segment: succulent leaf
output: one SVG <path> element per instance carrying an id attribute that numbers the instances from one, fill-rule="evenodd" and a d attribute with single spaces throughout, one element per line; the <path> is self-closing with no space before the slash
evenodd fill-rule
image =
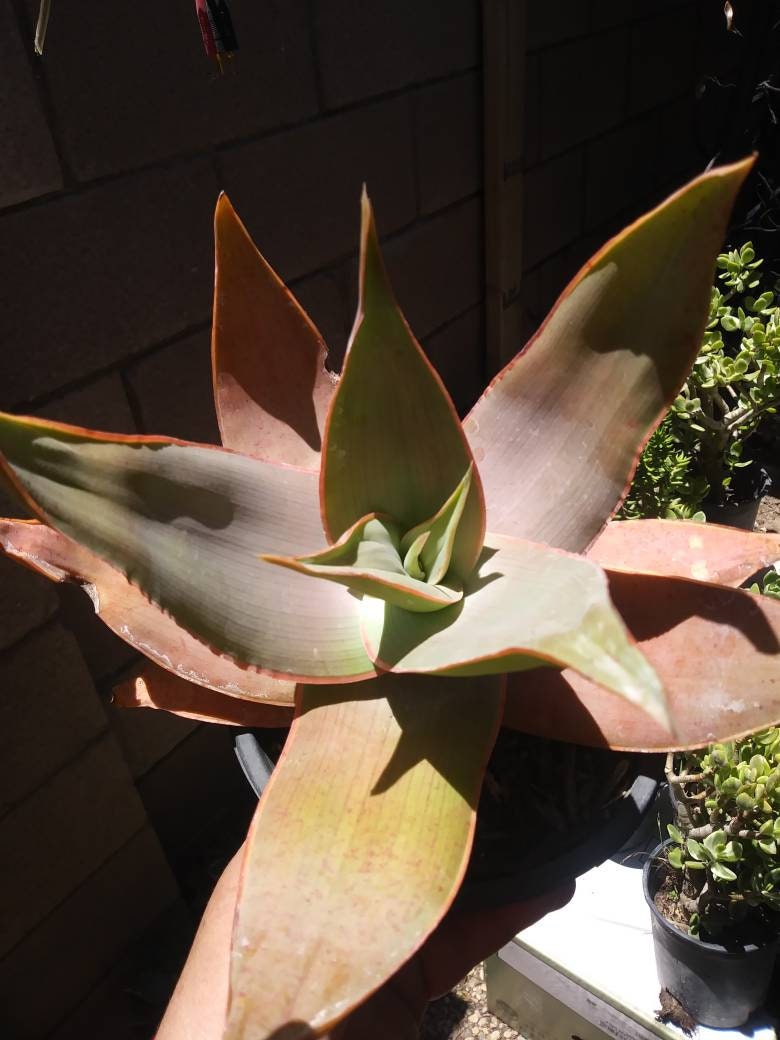
<path id="1" fill-rule="evenodd" d="M 262 556 L 265 561 L 308 575 L 343 585 L 355 592 L 377 597 L 406 611 L 417 612 L 438 611 L 462 599 L 462 588 L 420 580 L 408 573 L 400 554 L 400 536 L 397 526 L 391 521 L 376 514 L 370 514 L 363 518 L 341 537 L 336 544 L 314 555 L 294 557 L 284 557 L 268 554 Z"/>
<path id="2" fill-rule="evenodd" d="M 207 688 L 146 661 L 142 667 L 113 687 L 112 703 L 118 708 L 160 709 L 184 718 L 245 728 L 287 727 L 292 720 L 293 709 L 292 696 L 286 705 L 255 701 Z"/>
<path id="3" fill-rule="evenodd" d="M 644 708 L 658 720 L 665 719 L 663 691 L 654 673 L 626 633 L 622 622 L 610 602 L 604 573 L 589 561 L 535 544 L 490 535 L 477 571 L 464 584 L 463 601 L 436 613 L 414 616 L 385 603 L 367 598 L 363 602 L 363 633 L 369 655 L 380 668 L 396 672 L 468 674 L 476 675 L 525 669 L 544 663 L 575 668 Z"/>
<path id="4" fill-rule="evenodd" d="M 285 554 L 322 539 L 314 476 L 304 471 L 275 465 L 216 448 L 159 438 L 104 435 L 61 424 L 0 414 L 0 449 L 9 473 L 43 519 L 124 573 L 128 580 L 186 629 L 216 651 L 278 678 L 349 682 L 375 675 L 375 669 L 365 653 L 360 636 L 359 605 L 343 587 L 327 582 L 314 582 L 293 572 L 273 569 L 257 557 L 262 552 Z"/>
<path id="5" fill-rule="evenodd" d="M 570 670 L 558 674 L 547 670 L 509 676 L 505 723 L 540 736 L 626 750 L 665 750 L 704 746 L 718 736 L 724 739 L 740 737 L 780 719 L 777 691 L 777 677 L 780 660 L 780 600 L 685 579 L 609 571 L 608 575 L 612 602 L 665 687 L 668 710 L 675 723 L 675 735 L 629 704 Z M 750 697 L 740 694 L 749 675 Z"/>
<path id="6" fill-rule="evenodd" d="M 82 587 L 89 596 L 99 617 L 115 634 L 192 689 L 192 696 L 198 698 L 198 687 L 208 688 L 236 704 L 236 696 L 273 705 L 293 705 L 295 682 L 270 677 L 249 666 L 241 666 L 211 648 L 182 627 L 167 613 L 150 600 L 118 570 L 90 551 L 46 524 L 35 521 L 0 519 L 0 550 L 55 582 L 72 581 Z"/>
<path id="7" fill-rule="evenodd" d="M 458 529 L 471 487 L 473 463 L 450 496 L 434 516 L 417 525 L 404 535 L 401 541 L 401 551 L 406 552 L 416 545 L 421 546 L 414 558 L 429 583 L 436 584 L 444 579 L 449 570 Z M 460 578 L 468 576 L 461 573 Z"/>
<path id="8" fill-rule="evenodd" d="M 321 476 L 321 502 L 324 525 L 332 541 L 338 538 L 362 517 L 374 512 L 392 516 L 405 532 L 436 514 L 474 462 L 459 421 L 445 388 L 412 335 L 395 300 L 381 256 L 370 205 L 364 193 L 362 205 L 360 292 L 359 308 L 341 376 L 327 419 Z M 461 577 L 472 571 L 481 551 L 484 535 L 484 507 L 480 480 L 475 468 L 452 550 L 452 566 Z"/>
<path id="9" fill-rule="evenodd" d="M 215 402 L 223 446 L 272 461 L 318 470 L 324 421 L 337 380 L 325 367 L 327 350 L 319 333 L 294 297 L 258 251 L 225 194 L 220 195 L 214 220 L 216 256 L 212 350 Z"/>
<path id="10" fill-rule="evenodd" d="M 648 573 L 706 581 L 724 585 L 739 586 L 748 578 L 780 557 L 780 535 L 772 532 L 750 532 L 717 524 L 703 524 L 676 520 L 641 519 L 609 522 L 587 553 L 587 557 L 606 569 Z"/>
<path id="11" fill-rule="evenodd" d="M 523 352 L 498 375 L 463 424 L 480 465 L 491 531 L 535 540 L 574 551 L 585 550 L 620 503 L 632 475 L 639 452 L 677 394 L 697 354 L 707 320 L 713 271 L 736 193 L 753 163 L 749 160 L 707 171 L 609 242 L 586 265 L 566 289 L 542 327 Z"/>
<path id="12" fill-rule="evenodd" d="M 257 1040 L 287 1026 L 286 1036 L 323 1035 L 410 958 L 441 919 L 457 892 L 468 861 L 481 781 L 501 716 L 501 681 L 496 678 L 464 682 L 426 677 L 385 676 L 370 685 L 303 687 L 295 722 L 250 831 L 233 942 L 231 992 L 226 1040 Z"/>

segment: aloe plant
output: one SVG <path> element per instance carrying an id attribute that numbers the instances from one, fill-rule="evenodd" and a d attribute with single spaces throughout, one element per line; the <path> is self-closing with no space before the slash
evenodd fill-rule
<path id="1" fill-rule="evenodd" d="M 694 361 L 706 320 L 713 267 L 734 197 L 750 165 L 748 161 L 704 174 L 605 246 L 569 285 L 535 339 L 493 381 L 463 424 L 398 309 L 381 257 L 370 205 L 362 200 L 359 310 L 340 377 L 325 369 L 325 345 L 309 319 L 260 255 L 224 195 L 217 203 L 213 357 L 215 399 L 223 447 L 198 445 L 162 437 L 111 435 L 34 418 L 0 415 L 0 449 L 5 474 L 39 519 L 0 521 L 0 542 L 7 553 L 56 580 L 75 579 L 87 588 L 103 621 L 153 662 L 117 692 L 117 700 L 229 723 L 271 725 L 292 717 L 289 739 L 249 831 L 233 945 L 227 1040 L 326 1033 L 376 990 L 419 948 L 451 905 L 466 869 L 484 766 L 501 722 L 552 737 L 650 750 L 699 743 L 772 721 L 780 604 L 731 588 L 780 554 L 778 537 L 661 520 L 612 523 L 641 450 Z M 751 698 L 728 703 L 729 682 L 740 690 L 750 675 Z"/>

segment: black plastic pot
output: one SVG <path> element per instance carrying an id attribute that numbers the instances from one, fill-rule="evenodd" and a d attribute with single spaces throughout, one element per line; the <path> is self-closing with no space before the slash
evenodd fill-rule
<path id="1" fill-rule="evenodd" d="M 771 488 L 772 482 L 766 471 L 760 467 L 751 468 L 750 475 L 741 482 L 741 492 L 739 500 L 723 505 L 704 503 L 703 508 L 708 521 L 750 531 L 754 529 L 759 508 L 764 497 Z"/>
<path id="2" fill-rule="evenodd" d="M 585 828 L 573 848 L 549 858 L 543 845 L 539 848 L 538 861 L 531 867 L 525 866 L 521 871 L 487 879 L 470 879 L 468 873 L 457 899 L 457 906 L 469 909 L 493 906 L 534 898 L 570 882 L 610 858 L 620 850 L 628 851 L 633 836 L 641 832 L 641 826 L 655 804 L 659 784 L 655 774 L 656 756 L 639 756 L 647 765 L 640 768 L 625 795 L 615 807 L 609 819 L 601 823 Z"/>
<path id="3" fill-rule="evenodd" d="M 701 1024 L 718 1028 L 735 1028 L 745 1023 L 752 1013 L 762 1005 L 767 994 L 774 965 L 778 941 L 777 936 L 760 945 L 748 943 L 738 947 L 731 943 L 728 947 L 687 935 L 665 919 L 655 906 L 654 898 L 663 880 L 666 865 L 660 854 L 671 842 L 665 842 L 656 848 L 651 858 L 646 862 L 643 873 L 643 892 L 651 914 L 657 970 L 660 984 L 676 997 L 692 1017 Z"/>

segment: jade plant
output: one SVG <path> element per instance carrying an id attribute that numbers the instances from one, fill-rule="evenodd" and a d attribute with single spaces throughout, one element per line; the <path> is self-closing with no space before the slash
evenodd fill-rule
<path id="1" fill-rule="evenodd" d="M 739 499 L 737 484 L 740 470 L 754 464 L 745 452 L 745 445 L 767 417 L 776 414 L 780 399 L 780 309 L 775 286 L 770 287 L 760 270 L 763 261 L 758 257 L 750 241 L 740 248 L 721 253 L 717 258 L 718 275 L 711 292 L 708 321 L 694 365 L 662 424 L 651 437 L 641 457 L 631 489 L 620 515 L 627 519 L 645 516 L 693 519 L 706 501 L 716 504 Z"/>
<path id="2" fill-rule="evenodd" d="M 150 662 L 118 690 L 116 700 L 228 723 L 261 726 L 292 720 L 290 733 L 247 838 L 234 934 L 226 1040 L 323 1035 L 363 1002 L 418 950 L 454 901 L 469 857 L 480 783 L 500 724 L 560 739 L 650 750 L 705 743 L 774 722 L 780 603 L 733 587 L 780 555 L 779 537 L 663 520 L 607 523 L 623 498 L 639 453 L 687 375 L 703 334 L 714 264 L 732 204 L 750 162 L 707 172 L 605 245 L 569 285 L 534 340 L 495 378 L 462 425 L 441 382 L 408 328 L 392 293 L 367 198 L 363 198 L 358 313 L 341 374 L 328 373 L 321 336 L 253 244 L 225 196 L 217 202 L 213 356 L 214 392 L 223 446 L 200 445 L 158 436 L 123 436 L 14 415 L 0 415 L 0 450 L 5 475 L 37 519 L 0 521 L 0 541 L 6 553 L 56 580 L 75 579 L 88 590 L 102 619 Z M 749 677 L 750 700 L 738 697 Z"/>
<path id="3" fill-rule="evenodd" d="M 714 744 L 699 752 L 690 752 L 667 764 L 667 776 L 675 793 L 676 822 L 667 826 L 671 841 L 665 852 L 672 870 L 669 877 L 675 897 L 670 902 L 675 921 L 693 935 L 719 936 L 725 929 L 762 923 L 777 929 L 780 920 L 780 858 L 780 729 L 773 727 L 758 732 L 742 740 Z"/>

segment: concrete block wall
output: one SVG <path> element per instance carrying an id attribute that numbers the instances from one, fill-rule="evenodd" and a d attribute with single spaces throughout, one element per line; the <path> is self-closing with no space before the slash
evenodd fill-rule
<path id="1" fill-rule="evenodd" d="M 564 287 L 585 260 L 614 233 L 705 166 L 710 157 L 697 144 L 696 88 L 714 37 L 727 34 L 720 10 L 691 0 L 552 0 L 544 4 L 527 4 L 527 47 L 525 83 L 522 281 L 517 298 L 508 301 L 519 346 L 534 331 Z"/>

